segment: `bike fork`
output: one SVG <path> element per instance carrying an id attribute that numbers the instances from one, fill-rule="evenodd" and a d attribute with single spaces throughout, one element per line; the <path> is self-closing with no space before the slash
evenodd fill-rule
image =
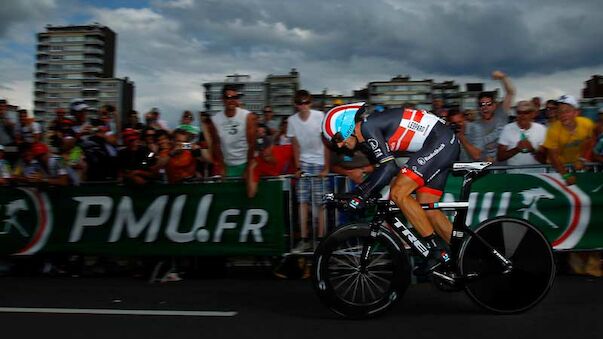
<path id="1" fill-rule="evenodd" d="M 378 234 L 381 223 L 380 221 L 373 221 L 370 225 L 370 236 L 368 241 L 363 245 L 360 260 L 360 270 L 365 271 L 367 267 L 368 259 L 370 253 L 373 247 Z"/>

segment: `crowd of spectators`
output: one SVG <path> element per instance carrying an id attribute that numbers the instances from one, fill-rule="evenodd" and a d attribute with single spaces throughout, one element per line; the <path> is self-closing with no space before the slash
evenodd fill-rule
<path id="1" fill-rule="evenodd" d="M 320 126 L 324 113 L 313 109 L 310 92 L 298 90 L 294 99 L 296 113 L 288 118 L 276 119 L 271 106 L 265 106 L 262 112 L 251 112 L 243 108 L 244 98 L 236 86 L 225 85 L 222 92 L 223 110 L 211 116 L 201 112 L 196 116 L 189 110 L 182 112 L 180 124 L 172 130 L 162 118 L 159 109 L 153 108 L 140 119 L 138 111 L 129 112 L 119 131 L 116 122 L 119 113 L 113 106 L 105 105 L 96 113 L 81 100 L 73 100 L 69 107 L 55 109 L 56 117 L 44 128 L 25 110 L 19 110 L 14 122 L 6 114 L 7 102 L 0 97 L 0 185 L 20 184 L 33 185 L 78 185 L 83 182 L 119 182 L 130 185 L 146 185 L 150 183 L 187 183 L 206 177 L 244 177 L 248 198 L 254 198 L 258 192 L 261 177 L 289 174 L 296 179 L 296 192 L 299 205 L 300 242 L 296 248 L 300 252 L 310 248 L 308 238 L 311 233 L 320 238 L 326 230 L 318 197 L 329 189 L 325 179 L 330 172 L 350 178 L 351 185 L 360 183 L 374 167 L 361 152 L 341 154 L 327 148 L 320 135 Z M 576 177 L 567 165 L 580 172 L 589 161 L 603 162 L 603 110 L 599 110 L 599 118 L 596 122 L 581 116 L 577 100 L 568 95 L 546 101 L 544 108 L 539 97 L 515 102 L 515 89 L 509 77 L 501 71 L 494 71 L 491 78 L 502 82 L 504 97 L 498 102 L 494 92 L 482 92 L 478 99 L 478 111 L 463 111 L 445 106 L 441 97 L 433 98 L 433 112 L 453 128 L 461 144 L 460 161 L 491 161 L 498 165 L 516 166 L 550 164 L 563 178 L 567 185 L 576 184 Z M 521 173 L 543 171 L 542 166 L 524 167 L 510 170 Z M 11 146 L 19 151 L 9 155 L 4 151 Z M 311 229 L 310 221 L 319 226 Z"/>

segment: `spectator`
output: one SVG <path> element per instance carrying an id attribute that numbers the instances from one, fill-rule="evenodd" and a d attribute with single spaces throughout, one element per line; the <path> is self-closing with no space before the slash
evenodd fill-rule
<path id="1" fill-rule="evenodd" d="M 472 109 L 468 109 L 464 111 L 464 120 L 467 122 L 472 122 L 476 120 L 478 115 L 478 111 Z"/>
<path id="2" fill-rule="evenodd" d="M 78 186 L 85 178 L 85 174 L 87 167 L 83 150 L 76 142 L 76 140 L 71 134 L 63 137 L 60 148 L 61 152 L 60 155 L 63 159 L 70 181 L 74 186 Z"/>
<path id="3" fill-rule="evenodd" d="M 138 132 L 132 129 L 125 129 L 122 135 L 122 138 L 125 144 L 125 148 L 121 149 L 118 154 L 119 160 L 119 176 L 126 184 L 144 185 L 152 181 L 157 177 L 151 166 L 155 165 L 154 153 L 150 151 L 147 147 L 140 144 L 139 136 Z"/>
<path id="4" fill-rule="evenodd" d="M 469 142 L 465 134 L 465 130 L 466 126 L 469 122 L 466 121 L 466 115 L 467 114 L 455 109 L 449 111 L 448 121 L 448 125 L 452 128 L 460 142 L 460 150 L 459 161 L 464 162 L 469 162 L 473 161 L 467 149 L 470 149 L 473 154 L 478 154 L 479 150 Z"/>
<path id="5" fill-rule="evenodd" d="M 218 169 L 218 175 L 229 177 L 233 177 L 244 176 L 248 178 L 249 172 L 249 165 L 254 156 L 256 116 L 249 111 L 238 107 L 241 96 L 235 86 L 231 85 L 224 85 L 222 92 L 222 97 L 225 109 L 210 118 L 215 128 L 216 135 L 212 143 L 214 148 L 212 154 L 215 158 L 214 160 Z"/>
<path id="6" fill-rule="evenodd" d="M 494 71 L 491 78 L 502 81 L 505 92 L 505 96 L 502 102 L 496 104 L 493 92 L 482 92 L 479 96 L 479 106 L 481 118 L 465 126 L 465 133 L 468 142 L 472 147 L 465 145 L 465 148 L 473 160 L 489 161 L 495 162 L 497 158 L 497 142 L 503 127 L 507 124 L 509 114 L 515 91 L 509 78 L 502 71 Z"/>
<path id="7" fill-rule="evenodd" d="M 432 103 L 433 109 L 433 113 L 439 117 L 445 120 L 447 120 L 449 112 L 447 111 L 449 110 L 444 107 L 444 102 L 442 98 L 434 98 Z"/>
<path id="8" fill-rule="evenodd" d="M 87 139 L 92 133 L 92 128 L 91 124 L 87 121 L 87 117 L 89 106 L 81 99 L 74 99 L 70 104 L 70 113 L 74 118 L 74 124 L 72 129 L 75 134 L 75 136 L 78 141 Z"/>
<path id="9" fill-rule="evenodd" d="M 545 106 L 546 114 L 546 125 L 549 126 L 555 121 L 557 120 L 557 113 L 558 105 L 556 100 L 551 100 L 546 101 L 546 108 Z"/>
<path id="10" fill-rule="evenodd" d="M 158 129 L 163 129 L 169 132 L 170 130 L 167 121 L 163 120 L 160 119 L 160 112 L 158 108 L 152 108 L 150 112 L 149 112 L 145 115 L 146 121 L 146 126 L 151 128 Z"/>
<path id="11" fill-rule="evenodd" d="M 534 122 L 538 123 L 542 125 L 546 125 L 547 119 L 547 112 L 546 107 L 542 109 L 541 110 L 541 106 L 542 102 L 540 97 L 534 97 L 530 100 L 534 106 L 536 110 L 534 120 Z"/>
<path id="12" fill-rule="evenodd" d="M 540 164 L 540 160 L 544 161 L 544 157 L 536 155 L 543 152 L 540 148 L 544 141 L 546 134 L 546 128 L 541 124 L 534 122 L 534 118 L 539 112 L 532 102 L 526 101 L 520 101 L 517 105 L 517 119 L 515 122 L 505 125 L 500 135 L 498 142 L 498 161 L 506 161 L 509 166 L 534 165 Z M 509 173 L 533 172 L 532 173 L 542 172 L 542 169 L 516 169 L 506 171 Z"/>
<path id="13" fill-rule="evenodd" d="M 15 140 L 15 124 L 11 121 L 7 115 L 7 110 L 8 104 L 5 98 L 0 97 L 0 145 L 10 145 L 14 144 Z"/>
<path id="14" fill-rule="evenodd" d="M 169 158 L 166 167 L 166 171 L 168 183 L 181 183 L 194 181 L 198 178 L 197 169 L 197 158 L 202 157 L 202 153 L 200 148 L 197 144 L 191 143 L 191 134 L 184 130 L 176 129 L 173 134 L 173 147 L 169 154 Z"/>
<path id="15" fill-rule="evenodd" d="M 157 151 L 155 155 L 156 160 L 152 170 L 157 173 L 162 183 L 167 183 L 168 181 L 166 173 L 166 167 L 170 158 L 170 154 L 172 150 L 172 142 L 170 134 L 164 130 L 158 130 L 155 134 L 157 147 Z"/>
<path id="16" fill-rule="evenodd" d="M 115 120 L 116 114 L 117 116 L 116 110 L 114 106 L 109 104 L 106 104 L 100 107 L 99 114 L 99 119 L 102 121 L 102 125 L 108 129 L 106 130 L 113 133 L 117 133 L 117 128 Z"/>
<path id="17" fill-rule="evenodd" d="M 134 110 L 132 110 L 128 116 L 126 123 L 123 125 L 122 130 L 125 130 L 126 128 L 130 128 L 135 130 L 141 133 L 145 126 L 141 121 L 140 123 L 139 119 L 138 112 Z"/>
<path id="18" fill-rule="evenodd" d="M 158 147 L 156 142 L 157 140 L 157 131 L 161 130 L 163 129 L 158 130 L 152 127 L 147 126 L 143 131 L 142 145 L 149 149 L 152 152 L 156 154 L 158 153 Z M 167 130 L 163 130 L 166 131 L 167 133 Z"/>
<path id="19" fill-rule="evenodd" d="M 350 151 L 347 149 L 343 149 L 339 152 L 331 151 L 330 158 L 330 168 L 331 172 L 345 176 L 351 180 L 355 184 L 359 184 L 363 182 L 367 174 L 372 173 L 374 168 L 365 154 L 371 154 L 371 152 L 362 152 L 359 150 Z M 354 187 L 348 187 L 345 191 L 351 191 Z"/>
<path id="20" fill-rule="evenodd" d="M 280 125 L 279 124 L 279 129 L 274 139 L 275 140 L 275 144 L 280 145 L 290 145 L 291 143 L 291 138 L 287 137 L 288 119 L 282 119 Z"/>
<path id="21" fill-rule="evenodd" d="M 255 148 L 257 154 L 251 164 L 251 176 L 247 183 L 247 194 L 249 198 L 253 198 L 257 193 L 258 185 L 261 177 L 268 176 L 276 176 L 284 174 L 291 174 L 293 171 L 293 151 L 291 145 L 274 145 L 274 139 L 268 127 L 262 123 L 257 126 L 256 137 L 256 144 Z"/>
<path id="22" fill-rule="evenodd" d="M 21 144 L 20 148 L 21 152 L 21 156 L 15 168 L 14 175 L 16 181 L 22 183 L 30 185 L 48 185 L 65 186 L 69 185 L 69 181 L 68 174 L 61 157 L 50 153 L 48 146 L 43 143 L 38 142 L 33 144 L 25 143 Z"/>
<path id="23" fill-rule="evenodd" d="M 311 109 L 312 98 L 307 90 L 298 90 L 293 98 L 298 112 L 289 117 L 287 136 L 291 138 L 293 147 L 294 163 L 296 170 L 295 176 L 300 178 L 297 183 L 297 197 L 299 205 L 299 213 L 301 233 L 301 240 L 293 250 L 295 252 L 301 252 L 311 249 L 312 245 L 308 242 L 309 236 L 308 218 L 309 210 L 309 204 L 312 203 L 312 217 L 318 219 L 318 228 L 313 234 L 321 239 L 325 233 L 324 205 L 321 203 L 327 181 L 324 177 L 329 174 L 329 153 L 322 139 L 321 133 L 323 112 Z M 301 177 L 302 173 L 309 176 Z"/>
<path id="24" fill-rule="evenodd" d="M 274 118 L 274 113 L 272 108 L 273 107 L 268 105 L 264 107 L 263 112 L 263 116 L 262 123 L 267 127 L 269 131 L 271 136 L 274 137 L 276 136 L 280 125 L 278 120 Z"/>
<path id="25" fill-rule="evenodd" d="M 57 148 L 61 147 L 61 143 L 64 137 L 73 133 L 72 126 L 73 128 L 74 123 L 72 120 L 67 118 L 65 109 L 61 108 L 57 108 L 55 111 L 55 118 L 49 124 L 47 138 L 49 141 L 50 145 Z"/>
<path id="26" fill-rule="evenodd" d="M 549 160 L 554 169 L 561 174 L 567 185 L 572 185 L 576 183 L 576 177 L 566 169 L 565 164 L 573 164 L 578 169 L 582 168 L 582 159 L 591 150 L 594 143 L 594 132 L 595 128 L 594 123 L 590 119 L 578 116 L 579 112 L 577 108 L 578 104 L 574 97 L 567 95 L 563 95 L 557 100 L 558 106 L 558 120 L 554 122 L 549 126 L 543 146 L 546 148 Z"/>
<path id="27" fill-rule="evenodd" d="M 0 186 L 4 186 L 8 185 L 11 181 L 12 177 L 11 172 L 12 172 L 11 167 L 9 162 L 4 158 L 5 154 L 4 146 L 0 144 Z"/>
<path id="28" fill-rule="evenodd" d="M 23 142 L 32 144 L 33 143 L 40 142 L 42 138 L 42 129 L 39 123 L 34 121 L 34 118 L 29 116 L 27 110 L 23 109 L 17 110 L 18 116 L 18 121 L 19 123 L 17 131 L 17 137 L 18 143 L 23 143 Z"/>
<path id="29" fill-rule="evenodd" d="M 87 164 L 86 180 L 95 182 L 102 181 L 112 181 L 117 180 L 118 174 L 118 167 L 119 163 L 117 151 L 114 145 L 107 142 L 107 134 L 109 132 L 102 121 L 96 118 L 93 122 L 94 127 L 90 130 L 95 133 L 82 142 L 82 148 L 84 152 Z"/>
<path id="30" fill-rule="evenodd" d="M 182 131 L 186 132 L 190 134 L 190 140 L 195 142 L 199 139 L 200 131 L 201 133 L 200 128 L 194 125 L 193 124 L 194 118 L 192 112 L 187 110 L 183 112 L 181 119 L 181 124 L 176 128 Z"/>

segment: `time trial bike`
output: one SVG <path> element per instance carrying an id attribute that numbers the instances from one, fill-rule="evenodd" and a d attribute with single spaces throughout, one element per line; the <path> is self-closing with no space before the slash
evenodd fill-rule
<path id="1" fill-rule="evenodd" d="M 472 300 L 488 311 L 506 314 L 525 311 L 539 303 L 551 288 L 555 276 L 556 268 L 551 246 L 541 231 L 525 220 L 503 216 L 484 220 L 474 229 L 468 227 L 465 222 L 469 206 L 468 200 L 472 182 L 486 172 L 490 162 L 454 163 L 453 172 L 463 177 L 459 201 L 428 204 L 421 205 L 425 209 L 456 210 L 450 242 L 450 262 L 431 272 L 431 278 L 438 287 L 449 290 L 465 290 Z M 357 318 L 376 316 L 390 309 L 403 295 L 411 280 L 411 270 L 408 250 L 416 256 L 426 258 L 429 252 L 426 245 L 410 225 L 404 224 L 399 217 L 400 209 L 390 200 L 368 199 L 367 204 L 376 208 L 371 222 L 353 222 L 336 228 L 319 245 L 314 253 L 312 281 L 316 292 L 323 303 L 337 313 L 346 317 Z M 333 194 L 326 194 L 325 202 L 341 207 L 344 203 L 344 197 Z"/>

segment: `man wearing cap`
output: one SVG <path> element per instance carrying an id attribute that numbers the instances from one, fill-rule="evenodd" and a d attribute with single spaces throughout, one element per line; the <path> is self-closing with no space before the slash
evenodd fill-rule
<path id="1" fill-rule="evenodd" d="M 72 129 L 76 135 L 77 139 L 84 139 L 88 138 L 92 131 L 92 126 L 88 123 L 87 118 L 87 113 L 90 107 L 81 99 L 74 99 L 70 104 L 70 113 L 74 118 L 74 123 Z"/>
<path id="2" fill-rule="evenodd" d="M 546 128 L 541 124 L 534 122 L 535 117 L 538 111 L 535 105 L 529 101 L 520 101 L 517 105 L 516 109 L 517 115 L 517 120 L 504 126 L 498 141 L 498 151 L 497 155 L 498 161 L 506 161 L 508 165 L 512 166 L 531 165 L 536 165 L 540 163 L 537 159 L 536 155 L 545 139 L 546 133 Z M 507 171 L 509 173 L 541 172 L 541 169 L 515 169 Z"/>
<path id="3" fill-rule="evenodd" d="M 39 185 L 37 184 L 65 186 L 69 185 L 69 177 L 62 158 L 50 152 L 49 148 L 46 144 L 39 142 L 31 144 L 25 143 L 20 146 L 21 150 L 21 157 L 16 166 L 14 173 L 15 181 L 31 185 Z"/>
<path id="4" fill-rule="evenodd" d="M 575 98 L 569 95 L 563 95 L 557 100 L 558 106 L 557 113 L 558 119 L 549 126 L 543 146 L 547 151 L 549 161 L 556 171 L 562 175 L 564 180 L 567 185 L 575 184 L 577 178 L 565 169 L 565 164 L 572 164 L 579 169 L 582 167 L 582 160 L 590 151 L 594 143 L 594 124 L 590 119 L 579 116 L 578 104 Z"/>

